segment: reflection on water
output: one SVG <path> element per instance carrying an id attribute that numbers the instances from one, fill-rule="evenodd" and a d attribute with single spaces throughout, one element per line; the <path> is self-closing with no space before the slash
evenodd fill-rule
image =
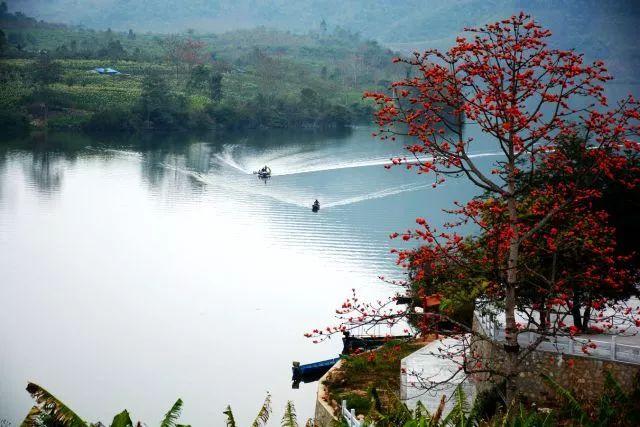
<path id="1" fill-rule="evenodd" d="M 336 340 L 314 346 L 302 336 L 307 330 L 332 323 L 333 311 L 354 288 L 369 299 L 390 293 L 376 277 L 398 275 L 387 234 L 411 225 L 418 215 L 442 223 L 442 208 L 475 192 L 461 179 L 432 190 L 428 178 L 379 166 L 398 153 L 398 147 L 373 141 L 367 128 L 346 132 L 269 132 L 238 135 L 117 138 L 56 135 L 37 141 L 13 141 L 0 150 L 0 270 L 2 274 L 0 322 L 0 417 L 16 422 L 31 406 L 24 388 L 28 380 L 43 384 L 90 421 L 107 420 L 125 407 L 138 419 L 154 424 L 178 396 L 185 400 L 184 423 L 220 425 L 225 404 L 232 404 L 242 425 L 253 417 L 267 390 L 272 393 L 276 419 L 287 400 L 295 401 L 301 419 L 312 415 L 316 384 L 303 384 L 299 390 L 290 389 L 291 360 L 310 362 L 335 357 L 342 345 Z M 251 173 L 266 163 L 275 174 L 266 184 Z M 311 212 L 311 203 L 318 198 L 323 208 L 317 213 Z M 488 166 L 496 159 L 490 155 L 478 159 Z"/>

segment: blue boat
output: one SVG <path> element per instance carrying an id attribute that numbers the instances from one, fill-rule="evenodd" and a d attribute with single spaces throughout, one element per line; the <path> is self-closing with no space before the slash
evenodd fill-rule
<path id="1" fill-rule="evenodd" d="M 294 387 L 295 389 L 301 381 L 305 383 L 317 381 L 319 379 L 340 360 L 340 357 L 335 358 L 313 363 L 301 365 L 299 362 L 293 362 L 292 372 L 293 374 L 292 378 Z"/>

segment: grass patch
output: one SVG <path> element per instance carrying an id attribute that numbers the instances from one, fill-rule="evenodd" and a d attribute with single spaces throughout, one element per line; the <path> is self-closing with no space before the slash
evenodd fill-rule
<path id="1" fill-rule="evenodd" d="M 382 347 L 376 350 L 358 355 L 345 357 L 339 369 L 334 370 L 325 381 L 329 396 L 329 402 L 336 410 L 340 405 L 342 400 L 346 400 L 349 408 L 354 408 L 357 414 L 367 414 L 375 403 L 372 395 L 377 393 L 382 409 L 391 409 L 399 396 L 400 388 L 400 363 L 403 358 L 423 347 L 429 340 L 407 342 L 396 340 L 387 343 Z"/>

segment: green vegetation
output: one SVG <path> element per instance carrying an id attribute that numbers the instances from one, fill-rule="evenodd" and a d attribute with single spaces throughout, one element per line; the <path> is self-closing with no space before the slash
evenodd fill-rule
<path id="1" fill-rule="evenodd" d="M 136 34 L 132 29 L 126 32 L 98 31 L 39 22 L 20 14 L 3 13 L 0 17 L 0 124 L 13 123 L 16 130 L 22 129 L 27 121 L 38 127 L 59 128 L 83 128 L 89 130 L 141 130 L 283 128 L 341 127 L 371 119 L 371 108 L 361 97 L 362 91 L 385 86 L 403 70 L 391 65 L 392 52 L 346 31 L 336 31 L 321 38 L 310 35 L 299 35 L 262 28 L 236 31 L 218 35 L 199 35 L 192 32 L 178 35 Z M 122 74 L 107 75 L 94 72 L 95 68 L 113 68 Z"/>
<path id="2" fill-rule="evenodd" d="M 92 426 L 97 424 L 90 424 L 86 422 L 72 410 L 52 394 L 37 384 L 29 383 L 26 389 L 35 401 L 35 404 L 24 419 L 21 425 L 24 427 L 84 427 Z M 188 427 L 177 423 L 182 409 L 183 401 L 179 398 L 165 415 L 159 427 Z M 134 424 L 131 419 L 128 411 L 125 410 L 115 416 L 110 426 L 113 427 L 133 427 Z M 136 427 L 142 426 L 141 422 L 137 422 Z"/>
<path id="3" fill-rule="evenodd" d="M 387 427 L 397 426 L 412 427 L 469 427 L 476 426 L 529 427 L 576 426 L 598 427 L 611 426 L 637 426 L 640 421 L 640 404 L 638 383 L 631 392 L 625 392 L 611 374 L 606 372 L 606 391 L 596 402 L 588 403 L 578 401 L 573 392 L 561 386 L 550 377 L 543 375 L 543 379 L 559 398 L 558 404 L 552 408 L 537 408 L 518 403 L 507 408 L 500 397 L 505 391 L 493 390 L 481 393 L 470 404 L 461 386 L 457 387 L 452 397 L 454 404 L 448 413 L 444 414 L 445 396 L 441 399 L 439 407 L 431 414 L 419 401 L 415 410 L 411 410 L 392 393 L 392 399 L 385 405 L 381 405 L 375 387 L 365 396 L 360 397 L 361 401 L 369 400 L 369 404 L 359 408 L 354 405 L 348 407 L 356 409 L 356 412 L 365 416 L 365 425 L 369 425 L 373 422 L 376 426 Z"/>
<path id="4" fill-rule="evenodd" d="M 93 0 L 90 7 L 77 7 L 77 0 L 24 0 L 13 2 L 13 8 L 52 22 L 80 22 L 89 27 L 105 29 L 109 27 L 127 32 L 130 27 L 137 31 L 174 32 L 192 28 L 199 31 L 219 33 L 235 29 L 263 26 L 313 35 L 320 37 L 343 28 L 366 37 L 381 41 L 407 53 L 417 49 L 449 46 L 463 28 L 497 20 L 523 10 L 531 14 L 553 32 L 559 46 L 571 46 L 591 57 L 605 60 L 618 79 L 637 81 L 637 71 L 640 60 L 636 47 L 636 29 L 640 8 L 637 0 L 474 0 L 457 1 L 391 0 L 352 0 L 347 2 L 339 0 L 281 0 L 276 3 L 251 0 L 135 0 Z"/>
<path id="5" fill-rule="evenodd" d="M 28 383 L 27 390 L 36 402 L 21 424 L 22 427 L 90 427 L 105 426 L 101 423 L 88 423 L 84 420 L 55 396 L 37 384 Z M 160 427 L 191 427 L 178 422 L 182 411 L 183 401 L 179 398 L 161 420 Z M 267 394 L 264 402 L 250 426 L 256 427 L 267 426 L 272 411 L 270 394 Z M 281 422 L 281 427 L 299 427 L 294 402 L 288 401 Z M 127 409 L 114 416 L 110 427 L 133 427 L 134 424 Z M 223 413 L 226 418 L 226 426 L 231 427 L 237 426 L 231 407 L 227 406 Z M 146 425 L 138 421 L 134 426 L 139 427 Z M 313 422 L 309 419 L 305 426 L 312 426 Z"/>
<path id="6" fill-rule="evenodd" d="M 329 394 L 329 401 L 336 410 L 342 401 L 346 400 L 349 408 L 355 409 L 357 413 L 367 413 L 375 406 L 379 412 L 387 411 L 394 405 L 400 390 L 399 376 L 401 359 L 424 346 L 425 342 L 408 342 L 393 339 L 377 350 L 352 356 L 345 357 L 339 369 L 334 369 L 325 381 Z"/>
<path id="7" fill-rule="evenodd" d="M 470 405 L 460 385 L 454 392 L 452 410 L 444 414 L 445 399 L 443 395 L 438 408 L 432 414 L 420 402 L 412 411 L 392 392 L 383 398 L 378 387 L 372 386 L 363 394 L 354 394 L 352 398 L 346 397 L 347 405 L 365 416 L 365 425 L 374 424 L 383 427 L 470 427 L 474 426 L 549 427 L 558 425 L 598 427 L 611 426 L 637 426 L 640 421 L 640 386 L 637 381 L 631 392 L 624 391 L 611 374 L 606 372 L 606 391 L 597 402 L 588 404 L 578 401 L 572 391 L 564 388 L 547 375 L 542 378 L 559 398 L 557 408 L 543 408 L 527 407 L 521 403 L 505 408 L 500 398 L 503 392 L 493 391 L 480 393 Z M 403 343 L 393 342 L 377 351 L 346 359 L 343 368 L 356 378 L 365 378 L 365 372 L 369 383 L 379 385 L 397 382 L 399 367 L 395 364 L 405 355 L 420 347 L 415 343 Z M 29 382 L 27 390 L 35 400 L 35 404 L 22 422 L 22 426 L 57 427 L 87 427 L 99 425 L 86 422 L 56 397 L 40 386 Z M 183 403 L 179 398 L 162 419 L 160 427 L 187 427 L 178 423 Z M 272 413 L 271 397 L 268 393 L 251 425 L 255 427 L 266 426 Z M 299 426 L 294 405 L 288 401 L 280 423 L 284 427 L 295 427 Z M 113 418 L 111 427 L 133 427 L 134 423 L 126 409 Z M 227 406 L 223 413 L 227 427 L 236 427 L 237 423 L 231 407 Z M 380 380 L 374 376 L 380 372 L 384 378 Z M 312 426 L 314 421 L 308 420 L 305 425 Z M 137 421 L 136 427 L 144 425 Z M 371 370 L 367 365 L 376 367 Z"/>

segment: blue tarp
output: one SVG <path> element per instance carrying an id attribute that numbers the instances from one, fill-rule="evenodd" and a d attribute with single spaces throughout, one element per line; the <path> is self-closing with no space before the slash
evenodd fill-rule
<path id="1" fill-rule="evenodd" d="M 94 71 L 99 74 L 117 75 L 121 74 L 120 72 L 114 69 L 110 68 L 106 68 L 98 67 L 100 68 L 95 68 Z"/>

